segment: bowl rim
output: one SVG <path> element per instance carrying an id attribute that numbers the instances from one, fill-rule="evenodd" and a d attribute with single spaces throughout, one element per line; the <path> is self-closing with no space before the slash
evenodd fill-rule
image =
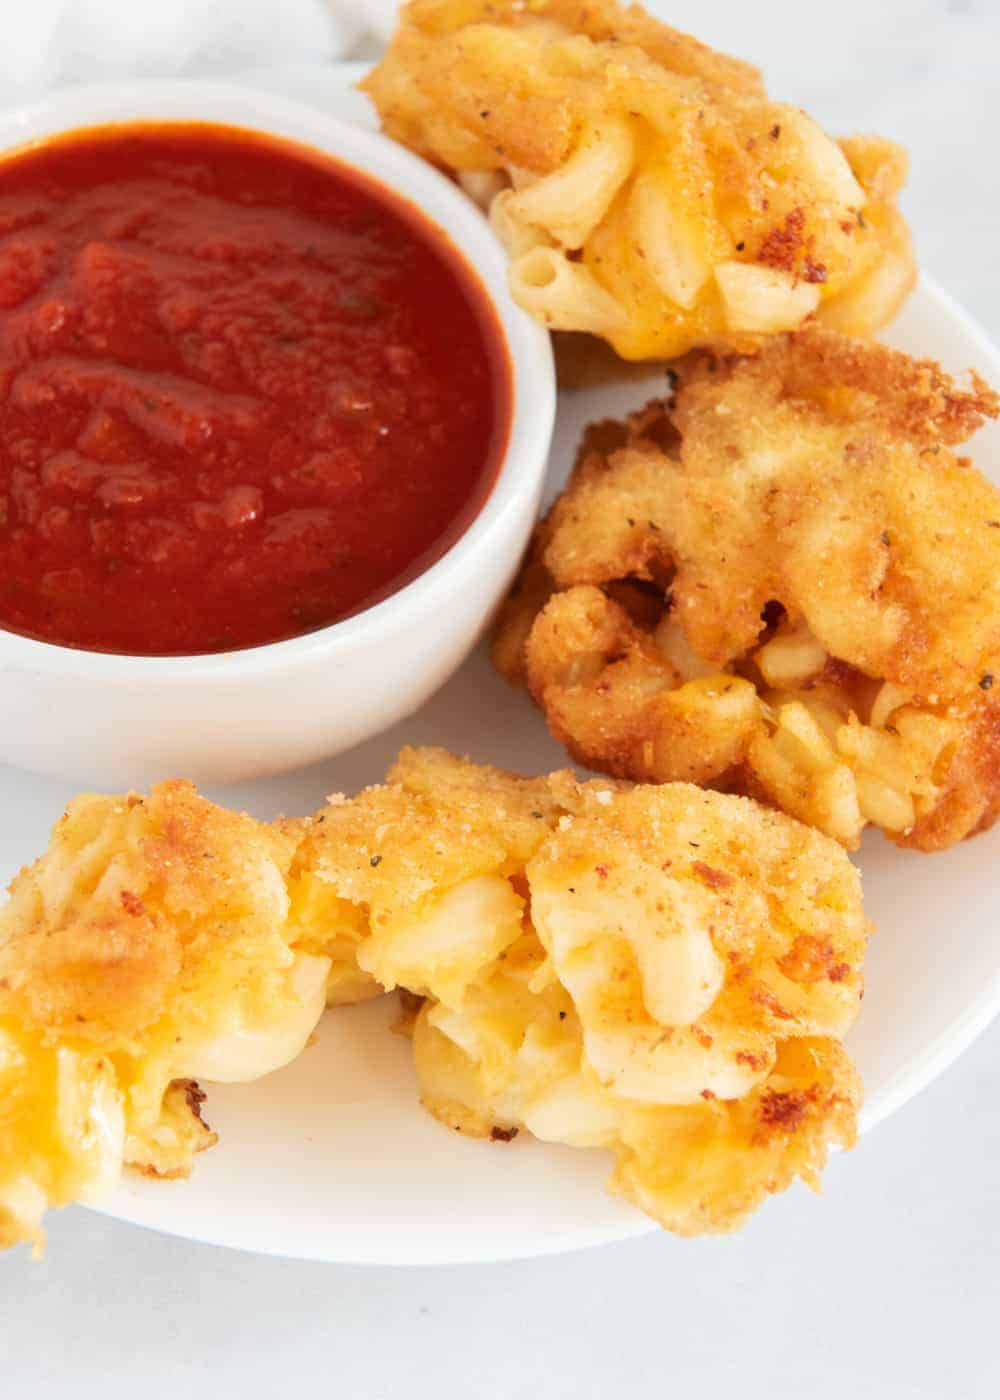
<path id="1" fill-rule="evenodd" d="M 443 173 L 377 131 L 367 130 L 315 107 L 236 80 L 165 79 L 151 81 L 90 84 L 68 88 L 0 114 L 0 161 L 10 152 L 88 127 L 149 121 L 203 121 L 238 127 L 320 152 L 354 170 L 425 220 L 463 263 L 492 310 L 510 364 L 511 406 L 508 439 L 486 499 L 455 540 L 423 571 L 384 598 L 353 615 L 296 637 L 229 651 L 150 656 L 89 650 L 24 636 L 0 626 L 0 669 L 64 672 L 93 681 L 157 682 L 244 679 L 256 674 L 346 655 L 358 643 L 371 644 L 380 632 L 387 638 L 419 617 L 436 613 L 475 571 L 476 555 L 491 549 L 523 507 L 525 495 L 539 498 L 547 465 L 556 412 L 556 379 L 549 332 L 515 305 L 507 287 L 507 257 L 478 207 Z"/>

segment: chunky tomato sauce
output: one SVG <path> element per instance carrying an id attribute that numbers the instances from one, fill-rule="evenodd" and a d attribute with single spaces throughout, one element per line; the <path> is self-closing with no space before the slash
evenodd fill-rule
<path id="1" fill-rule="evenodd" d="M 490 306 L 461 259 L 412 208 L 358 174 L 313 152 L 236 129 L 203 125 L 142 125 L 85 130 L 11 156 L 0 165 L 0 626 L 41 639 L 87 649 L 150 655 L 208 652 L 251 646 L 304 633 L 365 608 L 423 570 L 458 537 L 487 496 L 505 446 L 511 413 L 507 354 Z"/>

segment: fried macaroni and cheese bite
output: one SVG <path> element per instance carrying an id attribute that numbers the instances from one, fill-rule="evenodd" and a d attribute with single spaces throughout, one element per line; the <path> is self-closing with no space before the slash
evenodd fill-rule
<path id="1" fill-rule="evenodd" d="M 290 834 L 210 804 L 186 782 L 157 785 L 148 797 L 78 797 L 55 826 L 49 851 L 15 878 L 0 923 L 0 1246 L 26 1240 L 40 1246 L 45 1208 L 97 1197 L 114 1186 L 124 1164 L 156 1176 L 186 1176 L 195 1153 L 216 1140 L 200 1117 L 200 1080 L 242 1083 L 286 1065 L 303 1048 L 324 1007 L 331 956 L 309 937 L 308 921 L 289 895 L 289 875 L 297 843 Z"/>
<path id="2" fill-rule="evenodd" d="M 860 1091 L 856 1074 L 839 1041 L 858 1013 L 866 932 L 857 874 L 838 847 L 818 833 L 749 801 L 684 785 L 632 789 L 602 781 L 580 785 L 568 772 L 530 780 L 464 762 L 438 750 L 404 751 L 385 785 L 333 805 L 313 819 L 315 876 L 370 919 L 370 933 L 358 949 L 359 964 L 387 987 L 400 986 L 424 999 L 412 1032 L 423 1103 L 447 1127 L 504 1141 L 523 1128 L 548 1141 L 610 1148 L 617 1160 L 612 1186 L 670 1230 L 686 1234 L 735 1229 L 768 1194 L 785 1189 L 796 1176 L 815 1186 L 830 1144 L 851 1145 Z"/>
<path id="3" fill-rule="evenodd" d="M 510 282 L 517 302 L 553 330 L 585 332 L 605 339 L 627 360 L 671 358 L 699 346 L 749 350 L 768 335 L 796 328 L 811 316 L 850 334 L 869 333 L 889 321 L 914 282 L 914 260 L 909 233 L 895 203 L 906 174 L 906 154 L 892 143 L 872 137 L 831 138 L 799 108 L 769 100 L 757 70 L 612 0 L 410 0 L 386 56 L 363 83 L 388 134 L 453 174 L 485 206 L 511 257 Z"/>
<path id="4" fill-rule="evenodd" d="M 106 1193 L 127 1165 L 157 1176 L 187 1175 L 194 1153 L 216 1141 L 200 1116 L 201 1081 L 250 1081 L 285 1064 L 303 1048 L 324 1007 L 400 986 L 422 1007 L 413 1033 L 424 1102 L 432 1113 L 464 1131 L 507 1139 L 521 1126 L 551 1141 L 610 1147 L 618 1163 L 612 1185 L 667 1227 L 683 1233 L 734 1228 L 767 1195 L 800 1177 L 815 1185 L 829 1145 L 852 1143 L 860 1087 L 839 1040 L 857 1015 L 866 932 L 857 874 L 834 842 L 776 812 L 684 784 L 642 789 L 600 782 L 581 785 L 568 773 L 526 780 L 433 750 L 406 750 L 385 785 L 336 800 L 312 818 L 267 824 L 214 807 L 185 782 L 162 783 L 147 797 L 78 797 L 56 826 L 49 852 L 15 879 L 0 927 L 0 1245 L 41 1240 L 44 1209 Z"/>
<path id="5" fill-rule="evenodd" d="M 1000 711 L 993 677 L 1000 677 L 1000 492 L 951 450 L 999 408 L 996 396 L 977 379 L 966 393 L 932 364 L 814 329 L 774 340 L 754 359 L 691 358 L 677 366 L 676 394 L 621 422 L 591 428 L 568 486 L 539 528 L 527 564 L 501 619 L 493 659 L 510 680 L 527 684 L 554 732 L 580 762 L 613 775 L 646 782 L 688 781 L 752 795 L 782 808 L 853 848 L 869 822 L 903 845 L 935 851 L 993 824 L 1000 804 Z"/>

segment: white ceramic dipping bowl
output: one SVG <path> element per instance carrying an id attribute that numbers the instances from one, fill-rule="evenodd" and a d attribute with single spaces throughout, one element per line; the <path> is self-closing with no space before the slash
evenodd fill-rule
<path id="1" fill-rule="evenodd" d="M 507 290 L 505 257 L 480 212 L 441 174 L 381 136 L 358 129 L 311 108 L 240 86 L 191 82 L 140 83 L 75 89 L 0 118 L 0 150 L 75 129 L 131 120 L 204 121 L 243 127 L 303 144 L 356 168 L 415 206 L 451 243 L 476 275 L 495 310 L 511 361 L 513 400 L 509 441 L 494 487 L 478 515 L 440 560 L 402 589 L 358 615 L 298 638 L 229 653 L 165 658 L 100 654 L 54 645 L 0 630 L 0 761 L 108 790 L 179 774 L 201 783 L 237 781 L 287 770 L 338 753 L 391 725 L 416 709 L 456 669 L 473 645 L 512 578 L 538 509 L 555 410 L 555 378 L 547 334 L 514 305 Z"/>

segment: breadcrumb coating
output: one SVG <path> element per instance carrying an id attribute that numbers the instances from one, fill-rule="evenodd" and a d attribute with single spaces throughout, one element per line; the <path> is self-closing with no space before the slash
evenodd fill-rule
<path id="1" fill-rule="evenodd" d="M 881 826 L 898 844 L 939 850 L 993 823 L 1000 803 L 1000 722 L 992 679 L 1000 667 L 1000 492 L 951 450 L 998 410 L 997 396 L 976 376 L 964 391 L 932 363 L 816 329 L 772 340 L 755 358 L 693 356 L 675 366 L 676 392 L 621 423 L 601 423 L 588 431 L 572 479 L 537 532 L 520 580 L 500 616 L 493 660 L 510 681 L 527 684 L 556 735 L 589 767 L 638 781 L 691 781 L 758 796 L 854 848 L 867 821 Z"/>

